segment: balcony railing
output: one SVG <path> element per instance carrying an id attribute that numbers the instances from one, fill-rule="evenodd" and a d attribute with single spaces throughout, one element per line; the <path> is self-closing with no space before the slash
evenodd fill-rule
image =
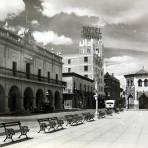
<path id="1" fill-rule="evenodd" d="M 61 85 L 66 86 L 66 82 L 53 79 L 50 79 L 46 77 L 36 75 L 29 73 L 22 72 L 20 71 L 16 71 L 8 68 L 0 67 L 0 74 L 2 74 L 6 76 L 12 76 L 18 78 L 22 78 L 30 80 L 38 81 L 47 83 L 51 83 Z"/>

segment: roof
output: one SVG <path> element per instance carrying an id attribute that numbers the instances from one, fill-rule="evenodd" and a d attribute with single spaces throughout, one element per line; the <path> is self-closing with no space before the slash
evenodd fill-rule
<path id="1" fill-rule="evenodd" d="M 127 77 L 132 77 L 142 75 L 148 75 L 148 73 L 144 68 L 143 66 L 143 68 L 138 71 L 138 72 L 130 74 L 124 75 L 125 79 Z"/>
<path id="2" fill-rule="evenodd" d="M 64 78 L 65 77 L 69 77 L 73 76 L 78 77 L 91 82 L 93 82 L 95 81 L 91 79 L 86 77 L 73 72 L 68 72 L 70 73 L 64 73 L 62 74 Z"/>
<path id="3" fill-rule="evenodd" d="M 143 68 L 136 73 L 137 74 L 148 74 L 148 73 L 145 69 L 144 71 L 144 68 Z"/>

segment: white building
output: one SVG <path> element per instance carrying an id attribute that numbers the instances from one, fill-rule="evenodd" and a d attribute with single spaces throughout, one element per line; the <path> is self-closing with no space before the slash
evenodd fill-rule
<path id="1" fill-rule="evenodd" d="M 144 109 L 148 109 L 148 72 L 144 70 L 144 68 L 142 69 L 136 73 L 132 74 L 129 74 L 124 76 L 126 79 L 126 88 L 127 108 Z"/>
<path id="2" fill-rule="evenodd" d="M 93 39 L 81 39 L 79 42 L 79 52 L 78 54 L 74 54 L 64 55 L 63 58 L 63 63 L 64 63 L 63 67 L 63 71 L 64 73 L 69 72 L 73 72 L 78 73 L 78 74 L 89 78 L 93 80 L 97 81 L 98 87 L 98 93 L 100 96 L 104 95 L 104 80 L 103 63 L 103 57 L 102 42 L 101 40 Z"/>

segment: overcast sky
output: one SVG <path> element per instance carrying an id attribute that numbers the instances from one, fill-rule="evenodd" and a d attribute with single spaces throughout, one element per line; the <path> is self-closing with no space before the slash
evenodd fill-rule
<path id="1" fill-rule="evenodd" d="M 122 85 L 124 85 L 123 75 L 129 73 L 136 72 L 144 66 L 147 71 L 148 69 L 148 48 L 148 7 L 148 0 L 10 0 L 0 0 L 0 19 L 2 26 L 7 21 L 9 25 L 9 29 L 19 34 L 23 31 L 25 27 L 29 26 L 32 30 L 36 41 L 41 42 L 49 48 L 53 48 L 64 53 L 78 53 L 78 42 L 80 38 L 80 33 L 83 25 L 93 25 L 98 26 L 102 28 L 104 48 L 104 55 L 106 66 L 107 71 L 110 73 L 114 73 L 121 81 Z"/>

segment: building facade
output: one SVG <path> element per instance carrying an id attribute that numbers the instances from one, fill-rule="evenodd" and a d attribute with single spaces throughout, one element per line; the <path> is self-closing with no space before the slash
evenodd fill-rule
<path id="1" fill-rule="evenodd" d="M 135 73 L 126 75 L 124 76 L 126 80 L 126 100 L 127 108 L 132 109 L 148 109 L 148 72 L 144 70 L 144 68 L 139 71 Z"/>
<path id="2" fill-rule="evenodd" d="M 79 42 L 79 52 L 78 54 L 74 54 L 64 55 L 63 58 L 63 63 L 64 63 L 63 67 L 63 71 L 64 73 L 69 72 L 74 72 L 86 77 L 87 77 L 97 82 L 98 91 L 98 95 L 101 96 L 105 95 L 104 94 L 104 78 L 103 61 L 103 48 L 102 42 L 101 40 L 93 39 L 86 39 L 82 38 Z"/>
<path id="3" fill-rule="evenodd" d="M 115 78 L 113 74 L 111 75 L 107 72 L 104 76 L 104 82 L 105 86 L 104 84 L 105 99 L 108 100 L 116 100 L 116 102 L 119 102 L 120 98 L 120 81 L 116 78 Z"/>
<path id="4" fill-rule="evenodd" d="M 55 109 L 59 109 L 63 108 L 62 92 L 63 90 L 62 73 L 62 58 L 59 56 L 50 52 L 50 51 L 41 47 L 36 44 L 31 34 L 29 31 L 25 33 L 23 39 L 12 32 L 2 28 L 0 28 L 0 113 L 4 113 L 11 112 L 9 113 L 18 112 L 23 112 L 28 111 L 41 110 L 42 104 L 47 103 L 51 108 Z"/>
<path id="5" fill-rule="evenodd" d="M 77 108 L 82 108 L 86 109 L 91 108 L 95 108 L 95 100 L 93 96 L 94 85 L 94 81 L 93 80 L 80 75 L 72 72 L 68 73 L 63 73 L 63 81 L 65 81 L 67 85 L 66 86 L 63 93 L 64 105 L 65 109 L 70 108 L 68 109 Z"/>

